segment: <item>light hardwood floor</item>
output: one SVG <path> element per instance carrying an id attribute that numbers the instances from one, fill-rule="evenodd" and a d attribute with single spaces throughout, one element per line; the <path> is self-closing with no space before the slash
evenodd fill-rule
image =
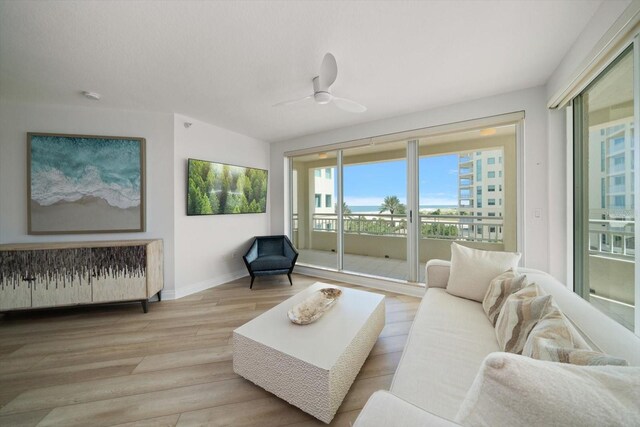
<path id="1" fill-rule="evenodd" d="M 285 276 L 257 279 L 252 292 L 248 287 L 248 277 L 175 301 L 164 301 L 150 304 L 149 313 L 143 314 L 139 303 L 62 309 L 7 314 L 0 318 L 0 426 L 186 426 L 197 425 L 220 426 L 277 425 L 300 426 L 320 426 L 324 424 L 235 374 L 232 368 L 231 334 L 234 329 L 317 281 L 356 288 L 361 287 L 300 275 L 293 275 L 294 286 L 290 287 Z M 386 325 L 333 421 L 331 426 L 350 426 L 373 391 L 388 388 L 400 358 L 410 326 L 419 303 L 418 298 L 372 290 L 386 295 Z"/>

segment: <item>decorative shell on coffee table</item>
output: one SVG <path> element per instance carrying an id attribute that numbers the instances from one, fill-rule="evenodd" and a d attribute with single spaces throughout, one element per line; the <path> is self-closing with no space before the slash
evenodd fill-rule
<path id="1" fill-rule="evenodd" d="M 314 322 L 318 319 L 335 304 L 342 293 L 341 289 L 331 288 L 324 288 L 317 291 L 300 303 L 296 305 L 290 310 L 288 312 L 289 319 L 295 324 L 304 325 Z"/>

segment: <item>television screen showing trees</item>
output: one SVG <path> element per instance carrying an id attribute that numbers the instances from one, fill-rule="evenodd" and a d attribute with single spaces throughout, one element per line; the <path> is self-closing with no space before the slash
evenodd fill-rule
<path id="1" fill-rule="evenodd" d="M 206 215 L 229 214 L 260 213 L 266 212 L 267 183 L 268 172 L 265 170 L 238 166 L 193 159 L 188 159 L 188 168 L 187 215 Z"/>

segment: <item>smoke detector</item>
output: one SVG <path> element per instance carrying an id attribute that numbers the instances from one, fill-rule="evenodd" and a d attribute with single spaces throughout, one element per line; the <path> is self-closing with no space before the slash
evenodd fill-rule
<path id="1" fill-rule="evenodd" d="M 87 98 L 92 100 L 97 101 L 101 99 L 101 95 L 98 93 L 97 92 L 83 91 L 82 94 Z"/>

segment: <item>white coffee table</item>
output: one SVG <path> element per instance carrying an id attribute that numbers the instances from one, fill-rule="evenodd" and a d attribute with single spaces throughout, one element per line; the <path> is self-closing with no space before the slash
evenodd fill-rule
<path id="1" fill-rule="evenodd" d="M 318 282 L 235 330 L 233 336 L 233 368 L 236 373 L 326 423 L 331 421 L 372 348 L 385 324 L 384 295 L 325 284 Z M 316 322 L 304 326 L 292 324 L 286 314 L 292 306 L 302 301 L 315 291 L 326 287 L 340 288 L 343 293 L 337 303 Z"/>

